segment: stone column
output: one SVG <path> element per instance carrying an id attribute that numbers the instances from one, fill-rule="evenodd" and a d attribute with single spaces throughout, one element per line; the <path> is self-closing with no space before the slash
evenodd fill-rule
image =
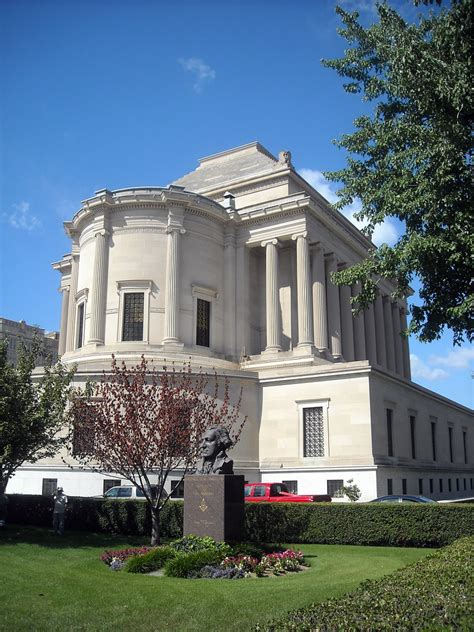
<path id="1" fill-rule="evenodd" d="M 400 323 L 400 318 L 399 307 L 396 301 L 392 305 L 392 316 L 394 337 L 395 365 L 395 369 L 397 373 L 403 376 L 404 375 L 403 362 L 402 347 L 402 343 Z"/>
<path id="2" fill-rule="evenodd" d="M 250 281 L 249 262 L 249 250 L 245 244 L 239 244 L 237 248 L 236 257 L 236 301 L 237 317 L 236 321 L 237 351 L 240 357 L 249 355 L 256 351 L 249 349 L 249 285 Z M 262 350 L 258 348 L 258 353 Z"/>
<path id="3" fill-rule="evenodd" d="M 403 334 L 402 339 L 402 346 L 403 368 L 403 374 L 406 379 L 411 380 L 410 356 L 409 353 L 409 341 L 407 336 Z M 406 309 L 402 307 L 400 310 L 400 327 L 402 332 L 407 330 L 407 314 Z"/>
<path id="4" fill-rule="evenodd" d="M 64 353 L 66 349 L 66 344 L 68 321 L 68 314 L 70 298 L 70 286 L 66 286 L 59 289 L 62 294 L 61 317 L 59 340 L 58 347 L 58 356 L 61 357 Z"/>
<path id="5" fill-rule="evenodd" d="M 89 343 L 104 344 L 105 338 L 105 324 L 107 289 L 108 265 L 108 254 L 109 250 L 108 241 L 109 233 L 105 230 L 101 230 L 95 234 L 95 253 L 91 299 L 90 307 L 91 319 L 90 324 Z"/>
<path id="6" fill-rule="evenodd" d="M 232 357 L 236 356 L 236 262 L 235 233 L 233 229 L 226 232 L 224 239 L 224 326 L 225 352 L 227 356 Z"/>
<path id="7" fill-rule="evenodd" d="M 354 316 L 354 336 L 355 358 L 357 360 L 365 360 L 367 357 L 366 351 L 365 330 L 365 322 L 364 311 L 360 311 L 358 315 Z M 361 290 L 359 281 L 352 286 L 352 295 L 357 296 Z"/>
<path id="8" fill-rule="evenodd" d="M 339 287 L 340 293 L 341 317 L 342 339 L 342 348 L 344 360 L 348 362 L 354 361 L 355 357 L 354 346 L 353 318 L 352 313 L 352 306 L 350 302 L 351 293 L 350 286 L 344 285 Z"/>
<path id="9" fill-rule="evenodd" d="M 376 330 L 374 308 L 374 304 L 371 303 L 364 313 L 365 335 L 367 358 L 372 366 L 377 364 L 377 353 Z"/>
<path id="10" fill-rule="evenodd" d="M 313 320 L 311 298 L 311 273 L 309 249 L 309 245 L 306 231 L 291 237 L 296 241 L 297 269 L 297 297 L 298 319 L 298 346 L 313 346 L 314 342 L 313 337 Z"/>
<path id="11" fill-rule="evenodd" d="M 387 368 L 387 360 L 385 336 L 384 313 L 382 295 L 378 292 L 374 303 L 376 344 L 377 352 L 377 361 L 380 366 Z"/>
<path id="12" fill-rule="evenodd" d="M 324 253 L 322 247 L 318 245 L 312 250 L 312 287 L 313 309 L 314 335 L 315 345 L 320 354 L 324 355 L 328 350 L 327 310 L 326 297 L 326 283 Z"/>
<path id="13" fill-rule="evenodd" d="M 176 226 L 168 226 L 166 230 L 168 235 L 167 242 L 166 276 L 165 305 L 165 323 L 164 336 L 162 344 L 180 344 L 178 328 L 179 310 L 179 237 L 186 232 L 183 228 Z"/>
<path id="14" fill-rule="evenodd" d="M 66 344 L 66 352 L 74 351 L 75 345 L 76 312 L 76 298 L 78 278 L 79 256 L 75 254 L 76 255 L 72 255 L 71 272 L 71 280 L 69 297 L 68 318 L 68 322 Z"/>
<path id="15" fill-rule="evenodd" d="M 266 252 L 266 330 L 267 342 L 265 351 L 270 352 L 277 352 L 281 350 L 280 337 L 280 314 L 279 295 L 278 272 L 278 239 L 272 239 L 262 242 L 262 247 L 264 247 Z"/>
<path id="16" fill-rule="evenodd" d="M 326 282 L 327 298 L 328 320 L 328 330 L 331 348 L 331 353 L 334 359 L 342 359 L 341 334 L 341 321 L 340 312 L 339 289 L 331 280 L 331 275 L 337 271 L 337 263 L 335 255 L 332 254 L 327 257 L 327 273 Z"/>
<path id="17" fill-rule="evenodd" d="M 387 366 L 389 370 L 394 371 L 396 370 L 395 359 L 395 355 L 393 331 L 393 323 L 391 301 L 390 296 L 383 296 L 384 314 L 385 334 L 387 357 Z"/>

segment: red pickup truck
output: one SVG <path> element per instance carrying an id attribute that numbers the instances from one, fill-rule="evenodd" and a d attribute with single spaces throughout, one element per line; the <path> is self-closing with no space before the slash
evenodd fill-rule
<path id="1" fill-rule="evenodd" d="M 331 502 L 331 497 L 328 495 L 298 495 L 289 492 L 287 486 L 283 483 L 274 483 L 253 482 L 245 484 L 245 501 L 252 502 L 325 502 Z"/>

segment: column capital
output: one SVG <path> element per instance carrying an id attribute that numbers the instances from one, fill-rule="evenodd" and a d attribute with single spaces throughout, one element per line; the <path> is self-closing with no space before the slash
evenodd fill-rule
<path id="1" fill-rule="evenodd" d="M 58 290 L 61 294 L 65 292 L 69 292 L 70 290 L 70 285 L 66 285 L 59 287 Z"/>
<path id="2" fill-rule="evenodd" d="M 183 235 L 186 233 L 186 229 L 185 229 L 181 226 L 172 225 L 168 225 L 164 231 L 168 234 L 175 232 L 179 233 L 179 234 Z"/>
<path id="3" fill-rule="evenodd" d="M 298 240 L 298 238 L 302 238 L 307 239 L 308 235 L 308 231 L 305 230 L 305 231 L 298 232 L 292 235 L 291 239 L 294 241 Z"/>
<path id="4" fill-rule="evenodd" d="M 102 228 L 94 233 L 94 237 L 98 237 L 101 236 L 103 237 L 108 236 L 111 234 L 109 230 L 108 229 Z"/>
<path id="5" fill-rule="evenodd" d="M 272 239 L 267 239 L 261 242 L 261 247 L 265 247 L 264 248 L 268 245 L 272 245 L 277 246 L 280 244 L 279 240 L 276 238 L 270 238 Z"/>

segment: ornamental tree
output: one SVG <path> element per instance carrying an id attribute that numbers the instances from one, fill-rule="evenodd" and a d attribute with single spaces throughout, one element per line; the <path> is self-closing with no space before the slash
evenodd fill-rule
<path id="1" fill-rule="evenodd" d="M 445 326 L 452 330 L 454 345 L 473 338 L 473 321 L 474 295 L 472 291 L 474 237 L 472 229 L 473 188 L 472 173 L 473 103 L 472 80 L 472 2 L 468 0 L 452 0 L 449 7 L 421 16 L 417 24 L 408 23 L 386 3 L 377 3 L 378 22 L 366 28 L 359 23 L 357 13 L 349 13 L 338 7 L 344 26 L 338 33 L 351 45 L 340 59 L 323 60 L 323 64 L 349 80 L 343 87 L 348 93 L 361 93 L 364 100 L 373 103 L 373 113 L 354 120 L 355 130 L 335 143 L 349 152 L 346 168 L 325 174 L 329 179 L 342 182 L 337 208 L 342 208 L 359 198 L 363 207 L 356 217 L 369 222 L 365 231 L 370 237 L 375 226 L 389 216 L 402 221 L 403 233 L 394 246 L 385 245 L 370 252 L 367 259 L 333 276 L 338 284 L 362 283 L 362 290 L 354 303 L 357 310 L 366 306 L 375 298 L 377 280 L 384 277 L 393 279 L 398 285 L 394 296 L 406 295 L 410 283 L 416 275 L 421 282 L 420 304 L 411 307 L 411 330 L 423 341 L 431 341 L 440 337 Z"/>
<path id="2" fill-rule="evenodd" d="M 246 419 L 240 416 L 241 392 L 237 402 L 231 405 L 228 379 L 224 380 L 221 398 L 219 384 L 216 373 L 213 381 L 203 372 L 193 373 L 189 363 L 179 370 L 163 366 L 161 371 L 149 367 L 148 361 L 142 356 L 140 363 L 130 368 L 123 362 L 119 365 L 116 358 L 112 356 L 111 372 L 103 375 L 100 382 L 89 386 L 82 395 L 76 395 L 71 409 L 70 450 L 76 460 L 92 471 L 117 473 L 142 491 L 150 510 L 152 523 L 151 545 L 160 543 L 160 512 L 168 500 L 165 484 L 171 472 L 182 471 L 181 481 L 194 466 L 200 454 L 201 438 L 207 428 L 216 425 L 226 427 L 234 444 L 238 440 Z"/>
<path id="3" fill-rule="evenodd" d="M 31 351 L 24 348 L 20 349 L 17 369 L 7 362 L 7 341 L 3 339 L 0 343 L 0 498 L 4 493 L 8 482 L 18 468 L 25 462 L 34 462 L 41 458 L 53 456 L 64 443 L 64 432 L 61 432 L 67 424 L 68 416 L 67 411 L 68 401 L 72 391 L 72 381 L 75 368 L 66 369 L 60 362 L 53 366 L 47 364 L 34 383 L 32 376 L 37 358 L 42 351 L 41 343 L 37 340 L 33 341 Z"/>

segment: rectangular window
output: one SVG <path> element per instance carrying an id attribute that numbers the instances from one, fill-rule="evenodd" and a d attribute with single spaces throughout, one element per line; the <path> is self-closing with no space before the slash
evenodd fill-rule
<path id="1" fill-rule="evenodd" d="M 110 489 L 113 487 L 121 486 L 121 480 L 119 479 L 108 479 L 103 481 L 103 494 L 104 494 Z"/>
<path id="2" fill-rule="evenodd" d="M 470 487 L 471 491 L 473 489 L 474 479 L 472 478 L 470 478 Z"/>
<path id="3" fill-rule="evenodd" d="M 294 480 L 285 480 L 281 482 L 286 485 L 289 492 L 292 493 L 297 494 L 298 492 L 298 481 Z"/>
<path id="4" fill-rule="evenodd" d="M 386 411 L 386 415 L 387 437 L 387 444 L 388 456 L 393 456 L 393 444 L 392 429 L 392 425 L 393 411 L 387 407 Z"/>
<path id="5" fill-rule="evenodd" d="M 323 407 L 308 407 L 303 409 L 303 440 L 304 438 L 303 453 L 304 457 L 324 457 L 324 428 Z"/>
<path id="6" fill-rule="evenodd" d="M 463 438 L 463 449 L 464 463 L 466 464 L 468 463 L 467 454 L 467 433 L 464 429 L 462 434 Z"/>
<path id="7" fill-rule="evenodd" d="M 442 493 L 443 493 L 443 479 L 439 479 L 439 492 Z"/>
<path id="8" fill-rule="evenodd" d="M 421 478 L 419 479 L 418 480 L 418 490 L 420 495 L 424 494 L 423 493 L 423 479 Z"/>
<path id="9" fill-rule="evenodd" d="M 432 460 L 435 461 L 437 460 L 436 455 L 436 422 L 431 422 L 431 434 L 432 454 Z"/>
<path id="10" fill-rule="evenodd" d="M 82 348 L 84 341 L 84 319 L 85 303 L 83 302 L 78 305 L 77 312 L 77 328 L 78 326 L 77 335 L 77 348 Z"/>
<path id="11" fill-rule="evenodd" d="M 430 478 L 429 481 L 429 488 L 431 495 L 434 491 L 434 479 Z"/>
<path id="12" fill-rule="evenodd" d="M 464 477 L 463 482 L 464 490 L 467 490 L 467 479 L 465 478 Z"/>
<path id="13" fill-rule="evenodd" d="M 179 498 L 184 498 L 184 480 L 179 481 L 173 480 L 171 482 L 171 490 L 170 497 L 178 499 Z"/>
<path id="14" fill-rule="evenodd" d="M 407 479 L 403 478 L 402 481 L 402 494 L 405 495 L 407 494 Z"/>
<path id="15" fill-rule="evenodd" d="M 196 330 L 196 344 L 200 346 L 210 347 L 210 308 L 211 302 L 198 298 L 197 301 Z"/>
<path id="16" fill-rule="evenodd" d="M 342 495 L 341 489 L 343 486 L 344 482 L 341 478 L 341 480 L 336 479 L 334 480 L 327 480 L 327 494 L 332 497 L 342 497 L 343 493 Z"/>
<path id="17" fill-rule="evenodd" d="M 456 491 L 460 491 L 459 478 L 456 478 Z"/>
<path id="18" fill-rule="evenodd" d="M 57 479 L 44 478 L 43 480 L 42 478 L 42 495 L 47 496 L 51 496 L 56 492 L 57 488 Z"/>
<path id="19" fill-rule="evenodd" d="M 449 448 L 450 462 L 453 462 L 453 429 L 450 425 L 448 428 L 449 444 Z"/>
<path id="20" fill-rule="evenodd" d="M 392 495 L 393 493 L 393 480 L 391 479 L 387 479 L 387 493 L 388 495 Z"/>
<path id="21" fill-rule="evenodd" d="M 128 292 L 124 294 L 123 322 L 122 329 L 122 341 L 143 341 L 144 310 L 144 292 Z"/>
<path id="22" fill-rule="evenodd" d="M 415 433 L 416 417 L 414 416 L 410 416 L 410 426 L 411 446 L 411 450 L 412 458 L 416 460 L 416 450 Z"/>
<path id="23" fill-rule="evenodd" d="M 450 478 L 448 480 L 448 491 L 451 492 L 452 490 L 452 482 Z"/>

